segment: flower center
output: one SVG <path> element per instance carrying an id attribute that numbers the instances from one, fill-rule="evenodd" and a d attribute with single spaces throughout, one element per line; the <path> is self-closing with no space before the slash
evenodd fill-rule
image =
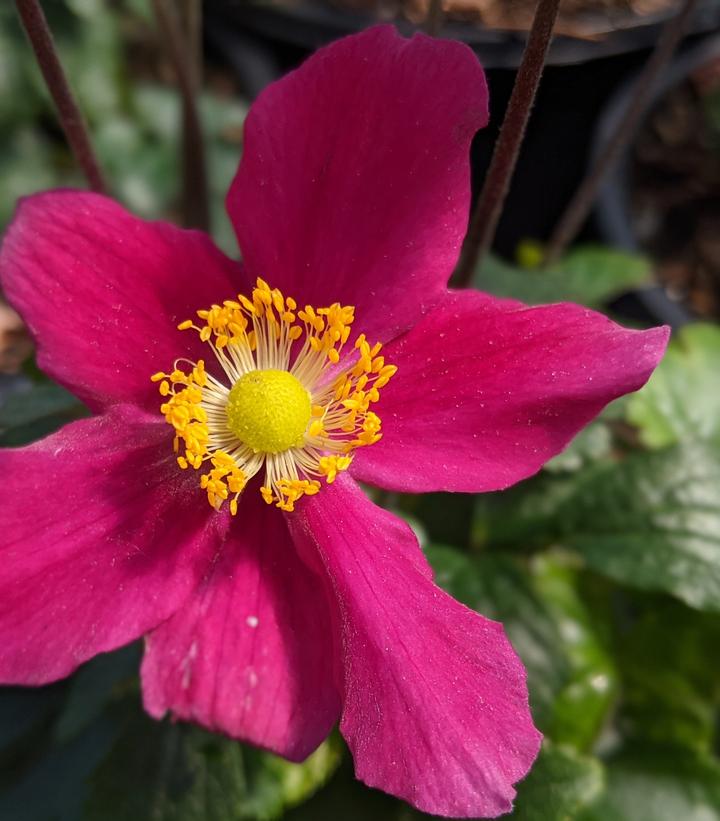
<path id="1" fill-rule="evenodd" d="M 180 469 L 201 471 L 199 486 L 206 492 L 209 504 L 218 510 L 227 502 L 232 515 L 238 514 L 239 498 L 251 478 L 264 468 L 265 479 L 259 491 L 265 501 L 289 513 L 303 496 L 312 496 L 350 467 L 356 448 L 371 446 L 382 438 L 380 417 L 371 409 L 398 368 L 385 362 L 380 343 L 371 345 L 362 332 L 347 350 L 355 308 L 335 303 L 323 308 L 303 307 L 259 278 L 249 297 L 244 294 L 196 311 L 200 324 L 190 318 L 178 324 L 179 331 L 195 330 L 216 362 L 208 372 L 204 360 L 176 359 L 171 373 L 159 372 L 151 376 L 164 400 L 159 409 L 175 433 L 173 446 Z"/>
<path id="2" fill-rule="evenodd" d="M 278 453 L 303 444 L 306 430 L 311 417 L 311 402 L 309 393 L 296 377 L 289 372 L 275 369 L 250 371 L 242 376 L 230 390 L 226 408 L 228 429 L 254 452 Z"/>

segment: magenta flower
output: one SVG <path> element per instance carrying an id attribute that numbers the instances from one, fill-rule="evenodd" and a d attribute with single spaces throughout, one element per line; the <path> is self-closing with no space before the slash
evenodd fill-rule
<path id="1" fill-rule="evenodd" d="M 3 288 L 36 337 L 40 367 L 82 399 L 95 414 L 25 448 L 0 452 L 3 487 L 0 580 L 0 681 L 36 685 L 65 677 L 89 657 L 146 636 L 142 681 L 146 710 L 158 718 L 167 712 L 299 761 L 311 753 L 337 720 L 353 754 L 358 777 L 433 814 L 492 817 L 510 810 L 514 784 L 526 774 L 541 744 L 529 713 L 524 670 L 499 625 L 463 607 L 434 585 L 430 569 L 407 525 L 366 498 L 356 480 L 403 492 L 496 490 L 533 474 L 611 399 L 643 385 L 667 343 L 667 330 L 629 331 L 584 308 L 565 304 L 531 308 L 475 292 L 449 292 L 446 287 L 468 220 L 470 139 L 487 121 L 487 92 L 481 67 L 466 46 L 418 36 L 408 42 L 383 26 L 325 48 L 261 96 L 248 116 L 243 161 L 229 192 L 228 207 L 243 254 L 243 265 L 224 257 L 203 234 L 140 220 L 102 196 L 68 191 L 37 195 L 23 201 L 3 243 L 0 266 Z"/>

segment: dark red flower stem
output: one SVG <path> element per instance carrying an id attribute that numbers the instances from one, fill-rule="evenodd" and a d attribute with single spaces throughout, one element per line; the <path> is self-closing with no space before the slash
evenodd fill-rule
<path id="1" fill-rule="evenodd" d="M 43 11 L 38 0 L 14 0 L 24 29 L 29 39 L 44 79 L 53 100 L 61 126 L 75 159 L 85 175 L 89 186 L 93 191 L 104 193 L 106 189 L 105 183 L 91 143 L 86 123 L 74 97 L 61 63 Z"/>
<path id="2" fill-rule="evenodd" d="M 525 133 L 526 127 L 542 73 L 559 7 L 559 0 L 539 0 L 524 52 L 487 175 L 471 220 L 455 274 L 454 284 L 460 287 L 467 286 L 475 270 L 491 247 Z"/>
<path id="3" fill-rule="evenodd" d="M 444 20 L 444 11 L 442 7 L 442 0 L 429 0 L 428 9 L 423 25 L 425 32 L 432 36 L 437 36 L 442 28 Z"/>
<path id="4" fill-rule="evenodd" d="M 183 190 L 182 199 L 183 221 L 186 226 L 208 230 L 210 225 L 207 172 L 206 167 L 205 144 L 196 100 L 200 82 L 200 67 L 201 29 L 199 3 L 189 7 L 188 24 L 184 33 L 179 20 L 176 5 L 165 0 L 153 0 L 153 6 L 158 26 L 175 73 L 182 102 L 182 170 Z"/>
<path id="5" fill-rule="evenodd" d="M 578 188 L 555 228 L 548 243 L 545 259 L 545 265 L 555 263 L 576 236 L 586 219 L 597 197 L 600 188 L 606 176 L 614 167 L 626 146 L 633 136 L 652 99 L 653 88 L 673 55 L 684 34 L 687 25 L 697 4 L 697 0 L 684 0 L 678 14 L 667 22 L 652 54 L 646 63 L 638 79 L 624 115 L 612 139 L 608 142 L 588 174 Z"/>

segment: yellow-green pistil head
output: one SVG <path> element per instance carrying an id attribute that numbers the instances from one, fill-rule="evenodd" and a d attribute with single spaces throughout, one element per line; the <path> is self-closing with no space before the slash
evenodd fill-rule
<path id="1" fill-rule="evenodd" d="M 284 370 L 268 369 L 251 371 L 243 375 L 230 390 L 226 408 L 229 429 L 255 453 L 265 452 L 275 454 L 303 445 L 305 436 L 311 417 L 311 401 L 309 392 L 296 377 Z"/>
<path id="2" fill-rule="evenodd" d="M 290 512 L 299 498 L 320 492 L 322 480 L 329 483 L 350 466 L 355 448 L 372 445 L 381 439 L 381 421 L 371 408 L 397 369 L 380 355 L 381 344 L 370 345 L 363 333 L 358 336 L 351 351 L 344 350 L 354 321 L 354 308 L 336 303 L 324 308 L 301 307 L 259 278 L 250 296 L 242 295 L 197 311 L 198 320 L 187 320 L 179 324 L 179 330 L 194 330 L 210 350 L 224 376 L 220 379 L 206 370 L 204 361 L 177 360 L 171 372 L 152 375 L 164 400 L 160 410 L 175 432 L 174 447 L 180 469 L 204 470 L 199 482 L 213 508 L 220 509 L 227 500 L 232 515 L 238 512 L 238 499 L 251 478 L 265 467 L 265 479 L 260 491 L 264 501 Z"/>

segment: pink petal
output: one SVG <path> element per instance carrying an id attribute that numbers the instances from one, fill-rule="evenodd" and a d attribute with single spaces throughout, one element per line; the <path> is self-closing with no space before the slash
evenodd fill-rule
<path id="1" fill-rule="evenodd" d="M 531 475 L 556 454 L 611 400 L 642 387 L 663 355 L 670 329 L 663 327 L 645 331 L 626 330 L 600 314 L 575 305 L 561 304 L 531 308 L 471 291 L 453 293 L 406 335 L 385 347 L 385 360 L 398 366 L 398 372 L 381 393 L 381 400 L 374 408 L 382 420 L 383 439 L 377 444 L 357 450 L 352 472 L 358 479 L 401 491 L 420 492 L 438 490 L 480 492 L 504 488 Z"/>
<path id="2" fill-rule="evenodd" d="M 264 504 L 256 487 L 243 495 L 236 525 L 214 568 L 191 600 L 177 613 L 149 636 L 142 671 L 145 706 L 150 714 L 159 718 L 169 709 L 176 717 L 197 722 L 208 728 L 263 747 L 293 760 L 302 760 L 318 746 L 338 719 L 340 704 L 335 672 L 336 658 L 330 606 L 324 592 L 324 581 L 297 558 L 282 514 Z"/>
<path id="3" fill-rule="evenodd" d="M 203 233 L 181 230 L 165 223 L 140 221 L 111 200 L 95 194 L 59 190 L 23 199 L 0 250 L 0 281 L 8 299 L 24 318 L 39 344 L 38 363 L 42 369 L 96 410 L 112 402 L 129 402 L 158 407 L 157 387 L 148 380 L 155 371 L 171 369 L 176 357 L 207 357 L 207 349 L 192 331 L 178 332 L 176 323 L 195 316 L 195 310 L 233 296 L 242 285 L 238 264 L 226 259 Z"/>
<path id="4" fill-rule="evenodd" d="M 455 263 L 467 224 L 469 200 L 469 146 L 473 133 L 487 123 L 487 90 L 482 70 L 472 50 L 457 42 L 434 40 L 418 34 L 410 41 L 399 36 L 391 26 L 380 26 L 339 41 L 317 52 L 299 69 L 268 88 L 254 104 L 246 122 L 242 163 L 228 195 L 228 207 L 248 270 L 297 298 L 302 304 L 327 305 L 335 301 L 356 306 L 356 327 L 373 338 L 385 339 L 410 326 L 440 298 Z"/>
<path id="5" fill-rule="evenodd" d="M 533 726 L 528 706 L 524 669 L 499 625 L 473 612 L 440 591 L 407 557 L 418 547 L 409 529 L 387 512 L 375 507 L 349 478 L 344 477 L 301 505 L 291 520 L 291 530 L 301 552 L 318 551 L 331 577 L 340 610 L 344 667 L 344 704 L 340 728 L 353 753 L 357 776 L 367 784 L 388 791 L 424 811 L 453 817 L 494 816 L 509 811 L 515 792 L 511 785 L 525 775 L 537 754 L 541 738 Z"/>
<path id="6" fill-rule="evenodd" d="M 216 516 L 191 478 L 176 468 L 164 425 L 128 406 L 117 406 L 104 416 L 79 421 L 24 449 L 0 450 L 0 473 L 3 483 L 0 510 L 0 677 L 1 683 L 40 684 L 62 678 L 88 658 L 130 642 L 170 616 L 184 602 L 206 570 L 223 537 L 228 518 Z"/>

